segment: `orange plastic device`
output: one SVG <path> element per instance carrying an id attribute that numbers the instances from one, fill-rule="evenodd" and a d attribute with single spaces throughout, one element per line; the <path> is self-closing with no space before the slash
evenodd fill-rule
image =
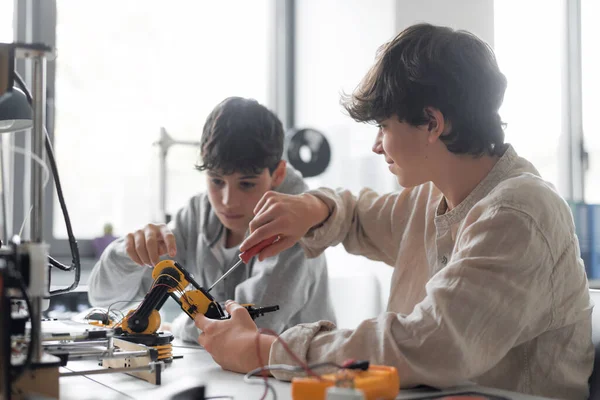
<path id="1" fill-rule="evenodd" d="M 387 400 L 394 400 L 399 393 L 400 383 L 396 368 L 387 366 L 371 365 L 366 371 L 350 369 L 343 369 L 336 373 L 321 375 L 321 379 L 313 377 L 292 378 L 292 400 L 325 400 L 327 388 L 334 386 L 350 387 L 363 391 L 366 400 L 374 400 L 378 399 Z"/>

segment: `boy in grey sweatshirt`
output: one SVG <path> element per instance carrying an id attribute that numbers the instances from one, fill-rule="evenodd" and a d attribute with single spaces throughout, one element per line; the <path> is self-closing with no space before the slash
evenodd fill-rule
<path id="1" fill-rule="evenodd" d="M 89 282 L 89 299 L 94 306 L 107 307 L 119 301 L 135 301 L 143 298 L 152 285 L 151 267 L 161 259 L 170 258 L 182 264 L 196 279 L 201 286 L 208 287 L 238 260 L 238 247 L 246 235 L 256 204 L 267 191 L 298 195 L 308 189 L 300 174 L 282 160 L 284 134 L 281 122 L 272 112 L 254 100 L 232 97 L 218 104 L 208 117 L 202 133 L 200 154 L 202 162 L 195 168 L 206 172 L 207 192 L 192 197 L 169 224 L 150 224 L 115 241 L 105 250 L 93 270 Z M 212 294 L 219 303 L 231 298 L 240 303 L 253 303 L 259 305 L 280 305 L 279 311 L 265 315 L 256 321 L 259 326 L 281 332 L 299 323 L 335 319 L 329 296 L 325 256 L 308 260 L 298 244 L 266 260 L 253 259 L 247 264 L 239 267 L 212 290 Z M 196 341 L 200 332 L 186 314 L 182 313 L 173 323 L 172 329 L 175 335 L 187 341 Z"/>

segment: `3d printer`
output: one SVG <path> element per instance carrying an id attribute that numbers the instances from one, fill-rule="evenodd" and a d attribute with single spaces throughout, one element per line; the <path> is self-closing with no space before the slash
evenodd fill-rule
<path id="1" fill-rule="evenodd" d="M 0 44 L 0 125 L 0 132 L 16 132 L 32 127 L 30 154 L 32 160 L 30 178 L 31 194 L 30 232 L 28 240 L 22 241 L 18 236 L 9 240 L 7 229 L 4 229 L 4 241 L 0 247 L 0 316 L 4 329 L 0 330 L 0 398 L 7 399 L 33 393 L 54 397 L 58 397 L 58 368 L 61 360 L 44 352 L 42 347 L 41 324 L 43 301 L 49 296 L 67 292 L 77 287 L 80 275 L 79 254 L 66 209 L 51 145 L 44 127 L 46 106 L 46 58 L 53 55 L 53 50 L 43 44 Z M 73 261 L 71 266 L 64 265 L 49 256 L 49 246 L 43 241 L 43 173 L 45 169 L 45 155 L 52 171 L 59 200 L 67 228 Z M 48 276 L 50 267 L 75 272 L 73 284 L 67 288 L 50 292 Z M 16 58 L 29 60 L 33 68 L 33 96 L 14 68 Z M 13 365 L 13 351 L 24 356 Z M 21 311 L 21 303 L 26 303 L 26 312 Z M 26 321 L 30 321 L 31 328 L 26 332 Z M 7 212 L 3 206 L 4 228 Z M 22 90 L 12 87 L 16 81 Z"/>

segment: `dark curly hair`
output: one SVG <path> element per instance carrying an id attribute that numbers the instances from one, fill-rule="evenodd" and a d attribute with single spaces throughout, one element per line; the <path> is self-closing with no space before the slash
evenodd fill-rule
<path id="1" fill-rule="evenodd" d="M 217 105 L 208 116 L 204 126 L 201 138 L 200 160 L 195 169 L 218 171 L 226 175 L 236 172 L 254 174 L 259 174 L 267 167 L 272 174 L 283 157 L 284 131 L 281 122 L 275 114 L 255 100 L 238 97 L 229 97 Z"/>
<path id="2" fill-rule="evenodd" d="M 395 115 L 401 120 L 415 126 L 427 124 L 430 119 L 425 110 L 428 106 L 439 110 L 451 127 L 450 132 L 440 137 L 450 152 L 469 155 L 497 154 L 504 144 L 504 125 L 497 113 L 503 101 L 506 85 L 506 78 L 500 71 L 493 51 L 486 43 L 471 33 L 428 24 L 418 24 L 409 27 L 379 49 L 375 63 L 352 94 L 342 96 L 342 104 L 352 118 L 360 122 L 377 122 Z"/>

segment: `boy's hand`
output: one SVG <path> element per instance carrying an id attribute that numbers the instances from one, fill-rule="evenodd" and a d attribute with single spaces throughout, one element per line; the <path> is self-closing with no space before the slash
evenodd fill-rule
<path id="1" fill-rule="evenodd" d="M 166 224 L 148 224 L 143 228 L 128 234 L 125 238 L 125 246 L 128 256 L 135 262 L 140 265 L 146 265 L 152 267 L 160 261 L 159 257 L 166 254 L 173 258 L 176 254 L 176 241 L 174 235 Z"/>
<path id="2" fill-rule="evenodd" d="M 246 309 L 233 301 L 227 300 L 225 307 L 231 318 L 227 320 L 217 320 L 209 319 L 200 313 L 195 319 L 195 324 L 202 332 L 197 340 L 211 355 L 216 362 L 224 369 L 241 373 L 246 373 L 254 369 L 267 364 L 272 343 L 277 339 L 273 336 L 258 333 L 257 327 Z M 260 363 L 257 351 L 260 353 L 263 365 Z M 257 348 L 257 336 L 258 334 L 258 351 Z"/>
<path id="3" fill-rule="evenodd" d="M 311 194 L 291 195 L 269 191 L 265 193 L 254 209 L 255 218 L 249 224 L 251 234 L 246 238 L 240 247 L 240 251 L 245 251 L 264 240 L 275 235 L 279 235 L 281 239 L 258 254 L 259 261 L 275 255 L 286 249 L 291 247 L 305 235 L 309 229 L 323 222 L 329 216 L 329 210 L 326 204 Z"/>

